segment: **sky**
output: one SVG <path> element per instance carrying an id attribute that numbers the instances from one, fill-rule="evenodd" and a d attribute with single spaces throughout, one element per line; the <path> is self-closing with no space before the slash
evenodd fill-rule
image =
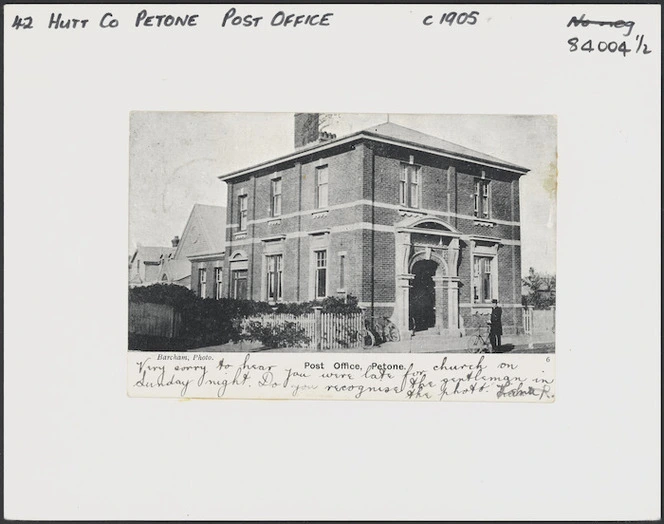
<path id="1" fill-rule="evenodd" d="M 216 177 L 293 151 L 293 113 L 132 112 L 130 120 L 129 171 L 129 253 L 133 252 L 137 245 L 170 246 L 173 237 L 182 233 L 194 203 L 226 206 L 226 186 Z M 543 273 L 555 274 L 556 246 L 556 185 L 557 181 L 556 118 L 548 115 L 455 115 L 345 114 L 326 114 L 327 131 L 342 136 L 382 123 L 387 120 L 505 160 L 530 169 L 520 180 L 522 240 L 522 274 L 527 274 L 530 266 Z"/>

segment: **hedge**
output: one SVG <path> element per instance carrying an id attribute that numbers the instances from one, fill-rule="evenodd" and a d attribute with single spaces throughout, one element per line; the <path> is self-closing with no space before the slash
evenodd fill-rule
<path id="1" fill-rule="evenodd" d="M 183 349 L 224 344 L 230 342 L 235 342 L 255 336 L 255 332 L 247 337 L 242 335 L 241 319 L 262 314 L 278 313 L 299 315 L 311 312 L 315 306 L 321 306 L 324 313 L 347 313 L 360 311 L 357 298 L 349 296 L 346 300 L 330 297 L 323 300 L 303 303 L 281 303 L 274 305 L 264 302 L 226 298 L 218 299 L 200 298 L 192 291 L 182 286 L 158 283 L 149 286 L 129 288 L 129 301 L 136 303 L 154 303 L 172 306 L 181 313 L 183 329 L 178 340 L 173 343 L 176 347 L 163 349 Z"/>

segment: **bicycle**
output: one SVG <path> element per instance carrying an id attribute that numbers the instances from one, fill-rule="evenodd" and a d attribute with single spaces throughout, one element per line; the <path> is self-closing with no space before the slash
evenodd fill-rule
<path id="1" fill-rule="evenodd" d="M 377 344 L 381 344 L 385 342 L 397 342 L 401 340 L 400 334 L 399 330 L 395 324 L 385 317 L 373 317 L 365 320 L 365 326 L 363 331 L 360 335 L 362 339 L 364 349 L 370 348 Z"/>
<path id="2" fill-rule="evenodd" d="M 377 340 L 381 343 L 386 342 L 397 342 L 401 340 L 399 329 L 397 327 L 388 317 L 377 317 L 372 319 L 373 329 L 376 335 Z"/>
<path id="3" fill-rule="evenodd" d="M 487 333 L 483 336 L 481 331 L 472 337 L 469 338 L 468 351 L 471 353 L 492 353 L 493 349 L 490 342 L 490 325 L 486 324 L 487 329 Z"/>
<path id="4" fill-rule="evenodd" d="M 373 347 L 376 343 L 376 337 L 370 329 L 366 325 L 362 333 L 359 335 L 362 339 L 363 348 L 366 349 Z"/>

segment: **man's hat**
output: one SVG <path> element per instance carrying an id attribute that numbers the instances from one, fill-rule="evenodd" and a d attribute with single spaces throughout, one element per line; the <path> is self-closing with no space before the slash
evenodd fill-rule
<path id="1" fill-rule="evenodd" d="M 494 299 L 493 298 L 492 303 L 497 304 L 498 302 L 498 300 L 497 299 Z"/>

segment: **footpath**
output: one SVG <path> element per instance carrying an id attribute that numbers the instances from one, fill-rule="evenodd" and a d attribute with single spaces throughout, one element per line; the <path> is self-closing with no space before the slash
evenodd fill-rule
<path id="1" fill-rule="evenodd" d="M 380 346 L 380 352 L 391 353 L 395 352 L 404 353 L 467 353 L 471 337 L 461 337 L 451 338 L 432 335 L 420 336 L 416 333 L 410 340 L 385 343 Z M 501 338 L 501 347 L 495 353 L 553 353 L 555 349 L 555 336 L 553 332 L 528 335 L 506 335 Z"/>
<path id="2" fill-rule="evenodd" d="M 469 337 L 450 338 L 432 335 L 420 335 L 416 334 L 409 340 L 385 343 L 366 349 L 356 348 L 325 350 L 321 352 L 330 353 L 468 353 Z M 555 353 L 555 335 L 551 332 L 526 335 L 502 336 L 501 347 L 496 353 Z M 250 352 L 293 353 L 310 353 L 314 350 L 304 350 L 300 348 L 263 348 L 259 342 L 239 342 L 190 350 L 190 352 Z"/>

